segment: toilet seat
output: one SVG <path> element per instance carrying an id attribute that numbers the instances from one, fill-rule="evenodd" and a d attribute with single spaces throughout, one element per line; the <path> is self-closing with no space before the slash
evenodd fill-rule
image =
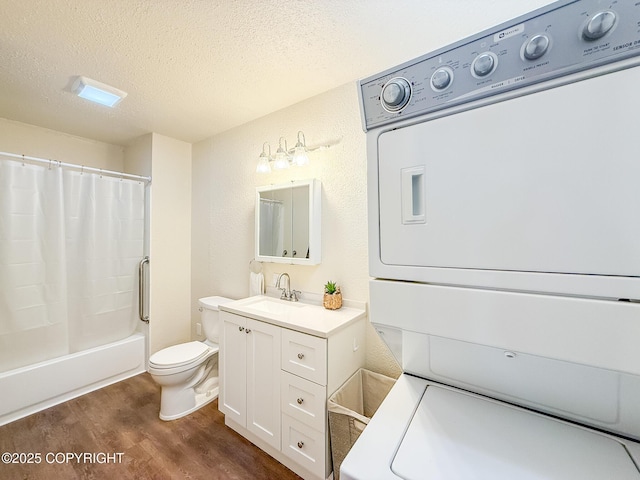
<path id="1" fill-rule="evenodd" d="M 192 366 L 195 366 L 202 362 L 205 358 L 218 351 L 220 347 L 207 345 L 199 341 L 192 341 L 168 347 L 157 352 L 152 355 L 149 360 L 149 367 L 156 370 L 175 369 L 179 367 L 187 367 L 180 370 L 185 370 Z"/>

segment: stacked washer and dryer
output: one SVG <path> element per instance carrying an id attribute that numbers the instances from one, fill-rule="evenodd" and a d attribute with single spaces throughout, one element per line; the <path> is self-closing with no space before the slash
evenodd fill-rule
<path id="1" fill-rule="evenodd" d="M 531 479 L 640 479 L 640 56 L 640 2 L 615 0 L 563 0 L 359 82 L 363 124 L 367 133 L 369 212 L 370 290 L 370 319 L 401 365 L 404 372 L 341 466 L 341 479 Z"/>

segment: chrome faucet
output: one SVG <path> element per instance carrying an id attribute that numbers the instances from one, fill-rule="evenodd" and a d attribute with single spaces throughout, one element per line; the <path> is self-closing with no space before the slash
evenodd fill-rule
<path id="1" fill-rule="evenodd" d="M 290 277 L 288 273 L 284 272 L 285 273 L 280 274 L 277 280 L 275 287 L 280 289 L 282 292 L 280 299 L 289 301 L 298 302 L 298 296 L 301 292 L 294 290 L 290 290 Z M 286 283 L 286 287 L 281 287 L 280 285 L 283 277 L 286 277 L 287 282 Z"/>

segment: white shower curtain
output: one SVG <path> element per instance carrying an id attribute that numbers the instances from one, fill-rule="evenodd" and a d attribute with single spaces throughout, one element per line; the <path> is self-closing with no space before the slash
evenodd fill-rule
<path id="1" fill-rule="evenodd" d="M 260 240 L 259 251 L 260 255 L 273 256 L 282 256 L 284 248 L 284 207 L 281 201 L 260 198 Z"/>
<path id="2" fill-rule="evenodd" d="M 137 265 L 143 255 L 144 221 L 144 185 L 140 182 L 67 170 L 56 166 L 46 167 L 1 159 L 0 164 L 0 372 L 114 341 L 130 335 L 136 328 L 137 286 Z"/>

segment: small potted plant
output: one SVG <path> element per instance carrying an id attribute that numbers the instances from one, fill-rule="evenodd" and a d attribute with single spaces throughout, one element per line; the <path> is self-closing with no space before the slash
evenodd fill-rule
<path id="1" fill-rule="evenodd" d="M 325 284 L 324 288 L 323 305 L 326 309 L 335 310 L 341 308 L 342 304 L 342 296 L 339 285 L 338 287 L 334 281 L 330 281 Z"/>

